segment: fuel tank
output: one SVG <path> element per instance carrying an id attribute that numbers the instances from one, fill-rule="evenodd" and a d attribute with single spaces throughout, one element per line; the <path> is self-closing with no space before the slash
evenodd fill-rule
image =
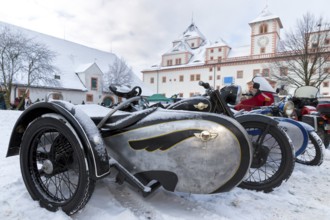
<path id="1" fill-rule="evenodd" d="M 193 111 L 208 112 L 212 112 L 213 108 L 212 104 L 208 98 L 201 96 L 197 96 L 199 97 L 194 97 L 186 99 L 181 100 L 169 106 L 167 109 L 173 109 L 182 110 Z"/>
<path id="2" fill-rule="evenodd" d="M 252 148 L 245 130 L 236 120 L 223 115 L 219 115 L 211 113 L 203 113 L 184 111 L 179 111 L 158 109 L 135 124 L 119 131 L 110 133 L 104 140 L 110 157 L 114 158 L 130 172 L 137 177 L 142 175 L 149 180 L 155 179 L 161 182 L 166 182 L 167 177 L 161 175 L 177 176 L 171 180 L 172 188 L 164 186 L 166 190 L 203 194 L 227 191 L 240 183 L 249 169 L 251 162 Z"/>

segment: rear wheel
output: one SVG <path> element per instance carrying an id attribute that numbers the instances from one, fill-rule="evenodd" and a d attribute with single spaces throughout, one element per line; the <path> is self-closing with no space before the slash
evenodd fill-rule
<path id="1" fill-rule="evenodd" d="M 319 127 L 318 126 L 318 131 L 317 133 L 318 135 L 322 140 L 324 144 L 325 148 L 328 148 L 330 143 L 329 144 L 330 139 L 329 141 L 329 136 L 327 132 L 327 130 L 326 132 L 323 128 Z"/>
<path id="2" fill-rule="evenodd" d="M 253 121 L 241 123 L 248 133 L 254 149 L 253 159 L 251 167 L 246 177 L 239 186 L 242 188 L 266 192 L 270 192 L 275 188 L 281 185 L 281 183 L 290 177 L 294 168 L 294 150 L 286 134 L 281 129 L 276 126 L 270 125 L 266 123 Z"/>
<path id="3" fill-rule="evenodd" d="M 54 212 L 60 208 L 69 215 L 73 214 L 83 207 L 89 199 L 94 189 L 94 182 L 89 176 L 87 160 L 83 151 L 83 147 L 77 135 L 68 123 L 61 120 L 49 117 L 35 119 L 28 127 L 23 136 L 20 154 L 20 162 L 22 175 L 26 186 L 32 198 L 39 201 L 41 206 L 46 208 Z"/>
<path id="4" fill-rule="evenodd" d="M 307 165 L 317 166 L 322 164 L 323 160 L 323 154 L 324 146 L 323 142 L 320 137 L 315 133 L 317 132 L 311 131 L 313 132 L 309 132 L 309 142 L 307 147 L 301 154 L 296 157 L 296 162 Z"/>

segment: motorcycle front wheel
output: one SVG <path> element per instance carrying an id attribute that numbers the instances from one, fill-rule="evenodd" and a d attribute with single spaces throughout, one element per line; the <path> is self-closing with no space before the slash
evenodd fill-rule
<path id="1" fill-rule="evenodd" d="M 247 122 L 241 123 L 246 130 L 249 136 L 254 149 L 252 165 L 246 177 L 239 186 L 239 187 L 252 190 L 267 192 L 271 192 L 275 188 L 279 186 L 290 177 L 294 168 L 295 162 L 294 149 L 287 136 L 281 129 L 276 126 L 267 123 L 256 121 L 249 121 Z"/>
<path id="2" fill-rule="evenodd" d="M 70 216 L 82 208 L 86 204 L 93 192 L 95 181 L 90 178 L 87 160 L 83 151 L 83 147 L 76 133 L 68 123 L 52 117 L 40 117 L 30 123 L 23 136 L 20 153 L 20 164 L 22 176 L 27 189 L 33 199 L 39 201 L 41 206 L 46 208 L 51 211 L 55 211 L 60 208 Z"/>
<path id="3" fill-rule="evenodd" d="M 321 137 L 319 137 L 315 131 L 311 131 L 310 133 L 309 131 L 309 142 L 307 147 L 301 154 L 296 157 L 296 162 L 302 164 L 314 166 L 318 166 L 322 164 L 323 160 L 323 152 L 325 147 L 321 139 Z"/>

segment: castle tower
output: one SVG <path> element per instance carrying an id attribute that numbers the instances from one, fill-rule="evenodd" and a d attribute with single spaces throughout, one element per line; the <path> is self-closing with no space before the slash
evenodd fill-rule
<path id="1" fill-rule="evenodd" d="M 251 55 L 260 55 L 265 54 L 276 53 L 279 44 L 280 38 L 280 29 L 283 29 L 282 23 L 279 17 L 270 13 L 267 6 L 266 6 L 258 17 L 249 23 L 251 30 Z"/>

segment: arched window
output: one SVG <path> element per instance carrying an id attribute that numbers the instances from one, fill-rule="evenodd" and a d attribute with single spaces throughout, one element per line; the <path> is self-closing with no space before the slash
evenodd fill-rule
<path id="1" fill-rule="evenodd" d="M 268 31 L 268 25 L 264 23 L 260 25 L 260 34 L 267 33 Z"/>

